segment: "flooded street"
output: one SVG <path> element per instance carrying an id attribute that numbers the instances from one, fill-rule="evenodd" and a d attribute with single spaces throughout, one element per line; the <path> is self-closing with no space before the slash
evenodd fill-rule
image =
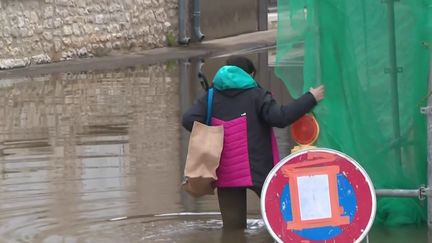
<path id="1" fill-rule="evenodd" d="M 195 200 L 180 190 L 189 134 L 180 125 L 181 115 L 202 91 L 195 74 L 201 69 L 211 78 L 225 58 L 215 58 L 202 62 L 198 60 L 178 60 L 162 64 L 147 66 L 138 66 L 107 71 L 53 74 L 33 77 L 12 78 L 0 81 L 0 242 L 173 242 L 271 242 L 260 216 L 258 197 L 248 191 L 248 229 L 244 232 L 226 234 L 221 231 L 222 222 L 219 214 L 216 196 L 208 196 Z M 286 103 L 289 97 L 281 82 L 276 80 L 268 64 L 271 57 L 266 52 L 251 55 L 259 70 L 257 77 L 263 86 L 269 88 L 282 103 Z M 383 229 L 373 229 L 369 242 L 426 242 L 426 228 L 409 228 L 404 231 Z M 282 155 L 287 155 L 292 144 L 286 129 L 278 129 L 277 134 Z M 293 67 L 294 72 L 302 72 L 301 66 Z"/>
<path id="2" fill-rule="evenodd" d="M 0 182 L 0 232 L 1 242 L 189 242 L 210 237 L 217 243 L 222 236 L 220 232 L 221 222 L 216 197 L 210 196 L 195 201 L 180 190 L 188 134 L 180 125 L 181 112 L 190 105 L 201 90 L 199 84 L 190 79 L 180 80 L 179 75 L 182 71 L 178 61 L 166 64 L 136 67 L 106 72 L 69 73 L 3 80 L 0 89 L 0 137 L 1 141 Z M 259 219 L 258 198 L 252 198 L 250 206 L 251 218 L 249 222 L 250 233 L 246 232 L 245 237 L 254 238 L 261 231 L 265 233 L 264 224 Z M 194 216 L 193 212 L 199 212 L 204 214 Z M 189 62 L 186 72 L 191 73 Z M 190 94 L 185 97 L 182 92 Z"/>

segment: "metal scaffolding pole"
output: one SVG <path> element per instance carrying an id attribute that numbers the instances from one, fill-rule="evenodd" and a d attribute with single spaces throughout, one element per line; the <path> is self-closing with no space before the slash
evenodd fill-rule
<path id="1" fill-rule="evenodd" d="M 393 127 L 395 139 L 395 144 L 398 144 L 401 136 L 400 131 L 400 120 L 399 103 L 398 80 L 398 75 L 399 69 L 397 63 L 396 44 L 395 21 L 395 0 L 387 0 L 388 20 L 389 42 L 389 56 L 390 66 L 388 71 L 390 75 L 390 80 L 392 101 L 393 121 Z M 397 146 L 395 148 L 396 159 L 398 164 L 402 166 L 402 161 L 401 148 Z"/>
<path id="2" fill-rule="evenodd" d="M 417 197 L 421 200 L 425 199 L 426 191 L 427 190 L 423 187 L 422 187 L 418 189 L 379 189 L 375 190 L 378 197 Z"/>
<path id="3" fill-rule="evenodd" d="M 431 94 L 432 86 L 432 51 L 430 48 L 429 51 L 429 88 L 428 86 L 429 94 L 428 101 L 426 107 L 421 108 L 421 112 L 427 116 L 427 145 L 428 149 L 427 158 L 428 163 L 427 178 L 428 192 L 432 189 L 432 98 Z M 427 209 L 428 225 L 428 234 L 429 242 L 432 242 L 432 201 L 428 200 Z M 430 195 L 428 194 L 428 198 L 429 200 Z M 427 47 L 430 45 L 424 45 Z"/>
<path id="4" fill-rule="evenodd" d="M 427 117 L 427 121 L 428 153 L 428 176 L 427 178 L 428 188 L 432 188 L 432 97 L 430 96 L 429 95 L 427 107 L 422 108 L 422 113 L 424 113 Z M 432 240 L 432 204 L 431 200 L 428 200 L 428 229 L 430 240 Z M 431 90 L 432 88 L 432 61 L 430 61 L 429 80 L 429 90 Z"/>

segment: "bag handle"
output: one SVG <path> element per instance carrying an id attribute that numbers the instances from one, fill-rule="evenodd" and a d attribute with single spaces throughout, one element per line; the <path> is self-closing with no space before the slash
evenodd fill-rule
<path id="1" fill-rule="evenodd" d="M 212 109 L 213 98 L 214 90 L 215 89 L 212 88 L 208 89 L 208 95 L 207 106 L 207 110 L 206 123 L 207 125 L 211 125 Z"/>

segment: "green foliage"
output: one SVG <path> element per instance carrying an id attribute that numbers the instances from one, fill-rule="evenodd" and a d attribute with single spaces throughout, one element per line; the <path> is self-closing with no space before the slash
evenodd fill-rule
<path id="1" fill-rule="evenodd" d="M 166 34 L 166 38 L 167 46 L 170 47 L 175 46 L 177 41 L 177 39 L 175 35 L 171 32 L 169 32 Z"/>

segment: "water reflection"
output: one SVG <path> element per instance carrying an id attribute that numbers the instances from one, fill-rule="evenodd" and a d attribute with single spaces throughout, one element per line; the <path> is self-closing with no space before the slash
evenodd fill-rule
<path id="1" fill-rule="evenodd" d="M 175 66 L 159 65 L 104 73 L 65 74 L 24 79 L 9 80 L 0 90 L 0 115 L 0 133 L 2 144 L 0 195 L 0 233 L 5 241 L 29 241 L 53 239 L 49 234 L 82 225 L 92 224 L 116 216 L 150 214 L 181 210 L 178 188 L 180 175 L 179 154 L 179 85 Z M 68 234 L 76 234 L 66 230 L 64 237 Z"/>
<path id="2" fill-rule="evenodd" d="M 193 101 L 201 90 L 200 85 L 191 78 L 186 82 L 180 78 L 186 70 L 186 77 L 191 77 L 197 60 L 187 60 L 183 62 L 131 68 L 106 72 L 93 72 L 60 74 L 2 80 L 0 90 L 0 156 L 0 228 L 1 242 L 162 242 L 184 242 L 201 241 L 211 235 L 215 243 L 222 240 L 220 215 L 157 217 L 153 215 L 175 212 L 205 212 L 218 210 L 215 196 L 194 200 L 179 190 L 188 135 L 180 126 L 180 115 Z M 263 224 L 251 220 L 249 230 L 242 237 L 257 239 L 256 232 L 265 232 Z M 250 208 L 251 217 L 259 219 L 258 198 L 253 198 Z M 180 65 L 187 65 L 183 70 Z"/>

